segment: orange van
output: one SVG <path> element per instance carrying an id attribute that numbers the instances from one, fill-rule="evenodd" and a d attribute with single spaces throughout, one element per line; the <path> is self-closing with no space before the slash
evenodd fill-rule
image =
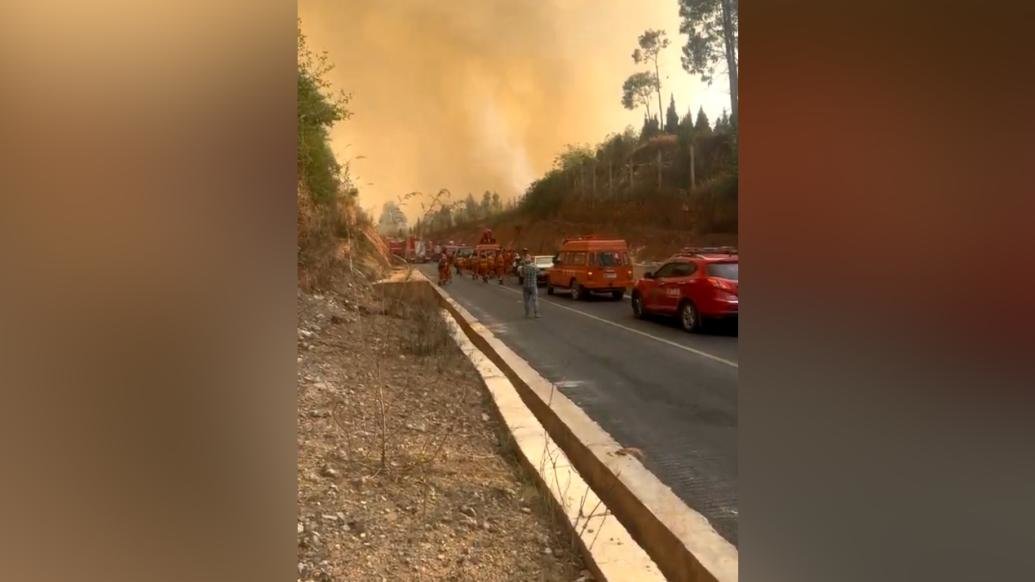
<path id="1" fill-rule="evenodd" d="M 621 300 L 627 288 L 633 285 L 631 262 L 626 241 L 618 239 L 606 239 L 590 236 L 565 240 L 554 259 L 554 266 L 549 270 L 547 278 L 547 294 L 554 294 L 556 289 L 568 289 L 573 299 L 584 299 L 591 293 L 609 293 L 616 300 Z"/>

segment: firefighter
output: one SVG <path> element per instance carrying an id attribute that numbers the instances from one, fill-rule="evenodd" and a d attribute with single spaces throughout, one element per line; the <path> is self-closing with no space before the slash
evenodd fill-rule
<path id="1" fill-rule="evenodd" d="M 448 256 L 443 252 L 440 257 L 438 266 L 439 286 L 443 286 L 449 281 L 450 275 L 449 261 Z"/>
<path id="2" fill-rule="evenodd" d="M 515 268 L 515 261 L 516 257 L 515 252 L 512 248 L 508 248 L 505 253 L 505 267 L 507 274 L 514 274 Z"/>
<path id="3" fill-rule="evenodd" d="M 510 274 L 517 276 L 518 272 L 519 262 L 519 253 L 514 249 L 510 249 L 508 256 L 507 267 Z"/>
<path id="4" fill-rule="evenodd" d="M 503 286 L 506 269 L 506 255 L 503 249 L 501 249 L 496 251 L 496 255 L 495 260 L 496 264 L 495 266 L 499 284 Z"/>

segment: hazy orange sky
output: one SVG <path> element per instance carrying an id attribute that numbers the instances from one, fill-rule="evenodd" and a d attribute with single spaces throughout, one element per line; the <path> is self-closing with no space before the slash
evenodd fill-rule
<path id="1" fill-rule="evenodd" d="M 672 91 L 679 114 L 702 106 L 712 121 L 729 105 L 727 78 L 720 75 L 710 88 L 681 69 L 678 6 L 677 0 L 299 0 L 299 14 L 312 51 L 327 51 L 336 68 L 328 75 L 335 86 L 353 94 L 352 117 L 332 130 L 333 146 L 341 162 L 354 157 L 350 168 L 360 190 L 360 204 L 378 218 L 383 203 L 411 191 L 431 193 L 447 187 L 456 200 L 491 189 L 510 199 L 549 168 L 555 155 L 568 143 L 599 143 L 608 133 L 642 125 L 643 111 L 626 111 L 620 104 L 622 83 L 629 74 L 641 69 L 631 59 L 638 35 L 648 28 L 666 29 L 671 43 L 662 56 L 662 86 L 665 108 Z M 413 201 L 404 208 L 411 222 L 421 211 Z"/>

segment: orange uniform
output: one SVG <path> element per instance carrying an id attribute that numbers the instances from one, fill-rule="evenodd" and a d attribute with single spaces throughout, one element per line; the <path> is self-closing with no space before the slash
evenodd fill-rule
<path id="1" fill-rule="evenodd" d="M 506 271 L 506 257 L 504 252 L 498 251 L 495 257 L 495 267 L 496 275 L 498 279 L 500 284 L 503 284 Z"/>
<path id="2" fill-rule="evenodd" d="M 438 264 L 439 270 L 439 285 L 445 285 L 451 278 L 451 274 L 449 257 L 444 252 Z"/>

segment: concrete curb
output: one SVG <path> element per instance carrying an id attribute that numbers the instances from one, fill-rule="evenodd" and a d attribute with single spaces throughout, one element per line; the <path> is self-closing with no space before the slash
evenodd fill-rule
<path id="1" fill-rule="evenodd" d="M 560 447 L 566 460 L 587 483 L 669 580 L 732 582 L 739 578 L 738 550 L 717 533 L 703 516 L 691 509 L 633 456 L 618 454 L 622 447 L 594 421 L 492 333 L 442 289 L 415 270 L 404 278 L 392 277 L 397 282 L 407 282 L 434 290 L 444 308 L 448 311 L 471 344 L 479 349 L 481 356 L 495 366 L 494 374 L 506 376 L 508 387 L 517 394 L 548 434 L 548 439 Z M 650 579 L 624 572 L 610 580 L 633 580 Z M 542 449 L 531 457 L 533 463 L 544 455 Z M 501 379 L 493 382 L 502 390 Z"/>
<path id="2" fill-rule="evenodd" d="M 543 492 L 555 512 L 567 526 L 568 530 L 596 580 L 615 582 L 629 581 L 659 582 L 665 579 L 658 567 L 582 477 L 559 446 L 522 400 L 516 388 L 502 371 L 471 341 L 452 312 L 443 307 L 440 311 L 454 341 L 478 372 L 494 405 L 497 416 L 506 428 L 508 441 L 520 462 L 537 481 L 538 488 Z M 396 274 L 376 284 L 401 285 L 419 291 L 430 291 L 431 285 L 424 275 L 418 273 Z"/>
<path id="3" fill-rule="evenodd" d="M 563 517 L 596 579 L 613 582 L 626 581 L 648 582 L 665 580 L 656 565 L 582 478 L 564 453 L 520 398 L 515 388 L 501 370 L 472 343 L 448 310 L 443 309 L 442 314 L 457 344 L 478 371 L 495 405 L 499 416 L 510 435 L 517 456 L 529 472 L 538 478 L 540 489 L 548 493 L 555 510 Z"/>

